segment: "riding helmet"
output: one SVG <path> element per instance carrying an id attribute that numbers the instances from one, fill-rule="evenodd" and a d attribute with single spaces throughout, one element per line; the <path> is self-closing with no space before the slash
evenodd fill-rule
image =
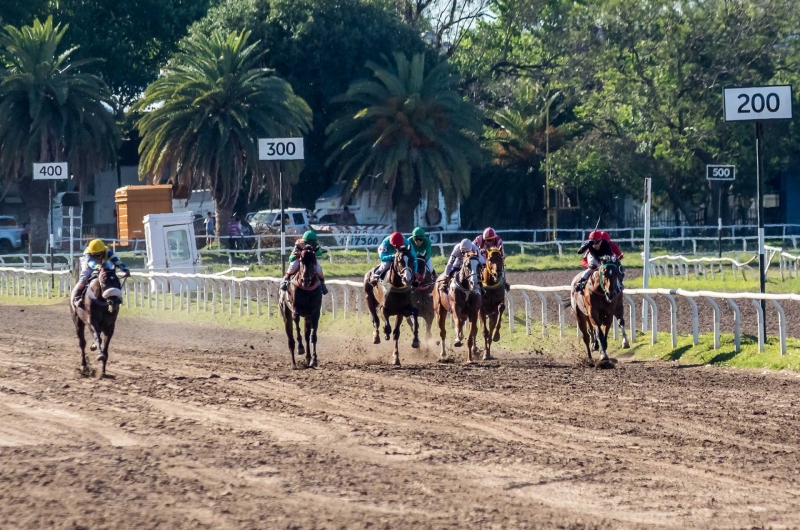
<path id="1" fill-rule="evenodd" d="M 483 239 L 486 240 L 493 240 L 497 238 L 497 235 L 494 229 L 490 227 L 487 227 L 483 232 Z"/>
<path id="2" fill-rule="evenodd" d="M 416 227 L 412 232 L 412 237 L 423 237 L 426 235 L 425 230 L 421 227 Z"/>
<path id="3" fill-rule="evenodd" d="M 88 254 L 100 254 L 107 251 L 107 247 L 101 239 L 95 239 L 90 242 L 83 253 Z"/>
<path id="4" fill-rule="evenodd" d="M 318 237 L 315 231 L 311 230 L 309 230 L 304 233 L 302 238 L 303 240 L 308 242 L 313 241 L 318 241 Z"/>
<path id="5" fill-rule="evenodd" d="M 401 247 L 405 245 L 405 239 L 403 235 L 399 232 L 394 232 L 390 235 L 389 242 L 393 247 L 397 248 Z"/>

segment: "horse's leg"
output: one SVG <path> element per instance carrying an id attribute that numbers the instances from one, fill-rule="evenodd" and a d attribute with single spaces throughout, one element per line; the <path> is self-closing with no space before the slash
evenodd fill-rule
<path id="1" fill-rule="evenodd" d="M 440 342 L 440 361 L 443 361 L 446 357 L 446 348 L 445 344 L 446 340 L 446 325 L 448 313 L 442 306 L 436 308 L 437 323 L 439 328 Z"/>
<path id="2" fill-rule="evenodd" d="M 473 353 L 477 355 L 477 336 L 479 324 L 478 325 L 477 313 L 469 317 L 468 345 L 467 346 L 468 354 L 471 361 Z"/>
<path id="3" fill-rule="evenodd" d="M 317 368 L 318 366 L 317 347 L 316 349 L 317 341 L 317 333 L 319 318 L 319 310 L 311 317 L 311 331 L 310 338 L 311 342 L 309 348 L 313 350 L 311 368 Z"/>
<path id="4" fill-rule="evenodd" d="M 491 349 L 492 335 L 491 337 L 492 320 L 490 315 L 486 315 L 482 310 L 479 315 L 482 323 L 483 329 L 483 334 L 485 350 L 483 356 L 483 360 L 491 360 Z"/>
<path id="5" fill-rule="evenodd" d="M 411 310 L 412 312 L 411 318 L 412 322 L 411 328 L 413 333 L 412 348 L 420 348 L 419 333 L 418 309 L 412 306 Z"/>
<path id="6" fill-rule="evenodd" d="M 306 353 L 306 350 L 303 343 L 303 339 L 300 327 L 300 315 L 293 315 L 293 319 L 295 326 L 296 337 L 298 348 L 298 354 L 302 356 Z"/>
<path id="7" fill-rule="evenodd" d="M 393 366 L 401 366 L 399 355 L 399 346 L 400 328 L 403 318 L 401 314 L 395 315 L 395 324 L 393 332 L 394 345 L 393 360 Z"/>
<path id="8" fill-rule="evenodd" d="M 304 325 L 304 333 L 306 349 L 306 366 L 311 368 L 312 360 L 312 350 L 310 340 L 311 329 L 310 322 L 310 317 L 303 317 Z"/>
<path id="9" fill-rule="evenodd" d="M 289 309 L 285 307 L 281 307 L 282 316 L 284 321 L 285 332 L 288 339 L 288 343 L 291 355 L 292 365 L 292 369 L 297 369 L 297 366 L 295 358 L 295 342 L 293 329 L 292 324 L 292 315 Z"/>
<path id="10" fill-rule="evenodd" d="M 505 303 L 501 302 L 497 307 L 497 314 L 496 321 L 493 328 L 493 335 L 492 340 L 497 343 L 500 339 L 500 332 L 502 324 L 502 316 L 505 310 Z"/>
<path id="11" fill-rule="evenodd" d="M 370 313 L 370 317 L 374 328 L 373 337 L 373 344 L 380 344 L 381 341 L 379 332 L 380 328 L 380 320 L 377 313 L 377 303 L 374 298 L 368 294 L 366 296 L 367 306 Z"/>
<path id="12" fill-rule="evenodd" d="M 588 360 L 591 366 L 592 364 L 593 366 L 592 349 L 590 342 L 589 325 L 587 316 L 578 310 L 576 314 L 576 318 L 578 323 L 578 326 L 582 334 L 582 337 L 586 347 Z"/>
<path id="13" fill-rule="evenodd" d="M 114 334 L 115 328 L 115 323 L 113 323 L 108 326 L 103 334 L 104 338 L 102 353 L 103 360 L 102 361 L 102 376 L 106 376 L 106 366 L 109 356 L 109 351 L 110 342 Z"/>
<path id="14" fill-rule="evenodd" d="M 73 320 L 75 325 L 77 337 L 79 342 L 79 346 L 81 350 L 81 371 L 86 372 L 88 368 L 85 349 L 87 343 L 85 337 L 85 323 L 76 312 L 80 309 L 76 308 L 73 314 Z"/>
<path id="15" fill-rule="evenodd" d="M 589 317 L 590 324 L 595 333 L 596 340 L 600 351 L 600 361 L 608 360 L 608 356 L 606 352 L 607 348 L 607 342 L 605 334 L 603 332 L 603 321 L 599 310 L 593 309 Z"/>
<path id="16" fill-rule="evenodd" d="M 622 349 L 630 349 L 630 344 L 627 335 L 624 314 L 624 305 L 621 301 L 617 307 L 615 312 L 618 323 L 621 330 L 622 336 Z"/>
<path id="17" fill-rule="evenodd" d="M 463 334 L 464 320 L 462 320 L 462 315 L 455 300 L 451 302 L 452 313 L 455 319 L 456 327 L 456 339 L 454 342 L 454 347 L 461 347 L 463 343 Z"/>
<path id="18" fill-rule="evenodd" d="M 389 322 L 389 316 L 386 306 L 381 307 L 381 314 L 384 325 L 383 330 L 386 341 L 390 340 L 390 336 L 392 331 L 392 328 Z"/>

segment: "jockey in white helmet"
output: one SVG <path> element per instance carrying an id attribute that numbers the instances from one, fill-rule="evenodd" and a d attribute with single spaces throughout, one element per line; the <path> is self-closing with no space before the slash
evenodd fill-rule
<path id="1" fill-rule="evenodd" d="M 469 252 L 477 253 L 481 265 L 485 265 L 485 256 L 482 255 L 479 249 L 470 239 L 466 238 L 459 243 L 455 245 L 447 262 L 445 272 L 447 278 L 443 288 L 446 293 L 449 288 L 449 284 L 455 274 L 461 267 L 463 263 L 463 255 Z"/>

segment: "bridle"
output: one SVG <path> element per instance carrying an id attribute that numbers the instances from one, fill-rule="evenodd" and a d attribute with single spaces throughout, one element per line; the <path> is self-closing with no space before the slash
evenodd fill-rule
<path id="1" fill-rule="evenodd" d="M 407 287 L 411 282 L 413 276 L 413 272 L 410 263 L 410 253 L 405 247 L 401 247 L 396 250 L 393 261 L 392 270 L 394 272 L 393 276 L 399 276 L 401 280 L 401 286 L 393 285 L 396 287 Z"/>
<path id="2" fill-rule="evenodd" d="M 313 286 L 316 282 L 315 275 L 316 277 L 316 254 L 313 248 L 307 246 L 301 251 L 300 260 L 303 270 L 303 274 L 299 275 L 298 279 L 301 284 L 301 288 L 307 289 Z"/>
<path id="3" fill-rule="evenodd" d="M 491 288 L 499 286 L 501 282 L 501 275 L 502 269 L 497 269 L 502 267 L 502 255 L 499 249 L 495 248 L 492 248 L 487 251 L 487 263 L 485 267 L 485 271 L 488 271 L 490 277 L 493 283 L 484 282 L 482 286 Z M 493 271 L 489 266 L 489 264 L 495 265 L 495 269 Z"/>
<path id="4" fill-rule="evenodd" d="M 479 277 L 479 264 L 480 262 L 477 254 L 473 253 L 464 254 L 463 262 L 458 274 L 457 283 L 463 289 L 465 288 L 462 284 L 466 279 L 470 292 L 477 292 L 480 286 Z"/>
<path id="5" fill-rule="evenodd" d="M 599 268 L 599 281 L 601 289 L 606 298 L 606 299 L 610 301 L 612 295 L 607 289 L 603 280 L 605 276 L 605 270 L 610 267 L 616 267 L 618 272 L 619 263 L 615 261 L 603 261 Z"/>

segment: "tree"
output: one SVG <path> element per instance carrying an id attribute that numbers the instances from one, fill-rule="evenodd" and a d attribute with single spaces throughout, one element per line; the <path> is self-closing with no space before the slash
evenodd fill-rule
<path id="1" fill-rule="evenodd" d="M 49 210 L 47 181 L 32 180 L 32 165 L 36 162 L 67 161 L 73 180 L 82 188 L 98 172 L 106 169 L 115 162 L 119 135 L 110 106 L 112 93 L 99 77 L 80 71 L 89 61 L 71 61 L 74 48 L 58 51 L 68 26 L 54 25 L 51 17 L 44 23 L 34 19 L 33 25 L 17 29 L 8 25 L 0 34 L 0 53 L 7 67 L 0 72 L 0 116 L 0 170 L 7 185 L 18 183 L 30 215 L 31 241 L 35 251 L 43 251 L 48 230 L 46 222 Z"/>
<path id="2" fill-rule="evenodd" d="M 328 147 L 333 151 L 326 164 L 336 167 L 338 178 L 347 182 L 348 194 L 363 186 L 374 186 L 374 180 L 391 192 L 397 216 L 397 230 L 410 230 L 413 226 L 413 212 L 423 196 L 436 203 L 441 190 L 449 212 L 454 209 L 458 201 L 468 196 L 471 167 L 479 162 L 477 136 L 480 130 L 480 116 L 476 108 L 454 89 L 459 79 L 451 73 L 449 65 L 444 60 L 426 72 L 424 56 L 418 53 L 409 60 L 403 53 L 395 53 L 395 64 L 385 68 L 371 62 L 367 64 L 376 79 L 356 81 L 338 101 L 348 106 L 350 110 L 328 127 Z"/>
<path id="3" fill-rule="evenodd" d="M 259 51 L 260 42 L 247 44 L 251 32 L 246 31 L 227 33 L 216 31 L 207 36 L 197 33 L 181 43 L 180 50 L 165 68 L 162 76 L 148 87 L 144 96 L 134 108 L 143 115 L 137 123 L 142 139 L 140 150 L 140 174 L 152 180 L 159 180 L 166 175 L 173 181 L 193 189 L 200 187 L 209 187 L 215 204 L 218 233 L 224 236 L 228 234 L 228 223 L 246 173 L 252 173 L 252 186 L 258 187 L 266 173 L 266 168 L 258 162 L 257 137 L 290 137 L 305 134 L 310 128 L 312 115 L 307 103 L 295 94 L 290 85 L 267 69 L 257 67 L 266 51 Z"/>
<path id="4" fill-rule="evenodd" d="M 306 138 L 305 163 L 296 181 L 285 179 L 284 198 L 291 198 L 293 203 L 313 207 L 315 199 L 332 183 L 332 176 L 325 166 L 325 130 L 335 116 L 335 106 L 331 104 L 331 99 L 345 92 L 352 81 L 371 74 L 365 65 L 369 60 L 376 61 L 400 49 L 408 53 L 422 53 L 425 46 L 420 34 L 402 22 L 391 9 L 374 0 L 224 0 L 192 28 L 191 32 L 207 34 L 214 30 L 231 31 L 245 29 L 252 31 L 254 39 L 259 39 L 271 53 L 263 56 L 260 66 L 272 68 L 292 85 L 294 89 L 311 107 L 314 117 L 313 129 Z M 277 187 L 270 186 L 270 203 L 277 205 Z"/>

